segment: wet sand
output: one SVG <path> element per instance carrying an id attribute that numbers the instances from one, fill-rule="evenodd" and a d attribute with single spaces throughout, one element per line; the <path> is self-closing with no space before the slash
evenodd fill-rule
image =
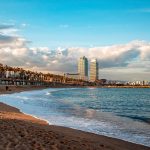
<path id="1" fill-rule="evenodd" d="M 35 90 L 39 90 L 47 88 L 50 88 L 47 86 L 8 86 L 8 90 L 6 90 L 6 86 L 0 86 L 0 94 L 9 94 L 19 92 L 28 91 Z"/>
<path id="2" fill-rule="evenodd" d="M 48 126 L 47 122 L 22 113 L 21 113 L 19 109 L 10 106 L 0 102 L 0 150 L 55 150 L 150 150 L 150 147 L 146 147 L 141 145 L 135 144 L 129 142 L 125 142 L 125 141 L 94 134 L 73 129 L 69 128 L 49 125 Z M 12 90 L 11 92 L 16 92 L 16 90 L 14 91 Z"/>

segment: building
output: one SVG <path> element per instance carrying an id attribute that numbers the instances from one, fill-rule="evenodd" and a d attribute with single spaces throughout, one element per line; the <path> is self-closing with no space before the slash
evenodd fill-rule
<path id="1" fill-rule="evenodd" d="M 80 77 L 79 73 L 67 73 L 66 72 L 65 77 L 73 79 L 80 79 Z"/>
<path id="2" fill-rule="evenodd" d="M 98 70 L 98 64 L 97 59 L 92 59 L 90 62 L 90 81 L 94 82 L 94 81 L 98 80 L 98 75 L 99 77 Z"/>
<path id="3" fill-rule="evenodd" d="M 78 72 L 80 76 L 80 79 L 84 80 L 88 80 L 88 59 L 84 56 L 80 58 L 78 64 Z"/>

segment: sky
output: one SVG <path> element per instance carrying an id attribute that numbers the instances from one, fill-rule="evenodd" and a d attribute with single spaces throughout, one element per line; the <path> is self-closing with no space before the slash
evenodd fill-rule
<path id="1" fill-rule="evenodd" d="M 93 58 L 98 58 L 100 68 L 99 71 L 99 77 L 114 80 L 150 80 L 150 18 L 150 0 L 41 0 L 0 0 L 0 62 L 9 65 L 22 67 L 33 70 L 56 73 L 77 72 L 77 62 L 79 57 L 86 56 L 89 60 Z"/>

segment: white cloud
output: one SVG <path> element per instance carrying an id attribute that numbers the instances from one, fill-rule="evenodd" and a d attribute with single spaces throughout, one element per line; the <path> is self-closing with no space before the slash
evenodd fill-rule
<path id="1" fill-rule="evenodd" d="M 16 34 L 18 30 L 19 29 L 15 28 L 16 27 L 12 24 L 8 25 L 10 24 L 0 24 L 0 33 L 4 35 L 9 35 L 10 37 L 10 35 L 14 36 L 18 34 Z"/>
<path id="2" fill-rule="evenodd" d="M 115 45 L 85 48 L 86 47 L 72 47 L 65 49 L 59 47 L 59 48 L 54 51 L 46 47 L 31 47 L 33 48 L 28 47 L 28 41 L 25 39 L 18 36 L 14 36 L 10 34 L 4 34 L 1 30 L 0 37 L 0 59 L 2 63 L 13 66 L 18 66 L 34 70 L 47 72 L 45 71 L 58 72 L 77 72 L 77 62 L 80 56 L 85 56 L 89 58 L 87 59 L 97 58 L 99 62 L 100 68 L 100 78 L 115 79 L 120 79 L 124 80 L 128 79 L 132 80 L 137 79 L 149 79 L 150 73 L 150 68 L 149 70 L 150 62 L 150 42 L 140 41 L 133 41 L 126 44 Z M 4 25 L 3 28 L 7 28 Z M 14 27 L 9 27 L 12 28 Z"/>

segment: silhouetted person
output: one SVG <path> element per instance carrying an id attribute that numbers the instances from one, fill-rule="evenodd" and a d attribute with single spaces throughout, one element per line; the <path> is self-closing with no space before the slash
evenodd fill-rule
<path id="1" fill-rule="evenodd" d="M 6 91 L 8 91 L 9 87 L 7 85 L 6 87 Z"/>

